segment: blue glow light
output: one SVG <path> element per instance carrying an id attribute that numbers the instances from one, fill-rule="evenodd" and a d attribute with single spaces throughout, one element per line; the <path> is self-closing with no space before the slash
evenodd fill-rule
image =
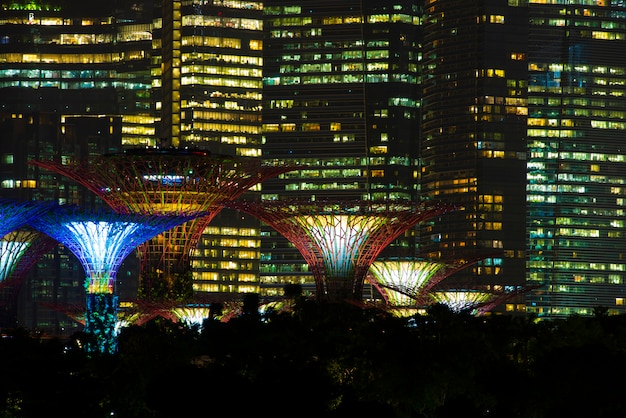
<path id="1" fill-rule="evenodd" d="M 93 339 L 87 346 L 87 352 L 112 353 L 117 345 L 117 319 L 118 298 L 114 294 L 115 276 L 120 265 L 127 255 L 139 245 L 164 231 L 189 220 L 191 216 L 141 215 L 110 213 L 95 213 L 83 212 L 74 207 L 60 207 L 30 221 L 32 227 L 52 237 L 63 244 L 79 259 L 86 273 L 85 287 L 87 292 L 85 331 Z"/>

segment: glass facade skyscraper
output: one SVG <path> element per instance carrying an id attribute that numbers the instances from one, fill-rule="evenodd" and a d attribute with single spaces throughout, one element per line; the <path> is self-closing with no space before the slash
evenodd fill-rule
<path id="1" fill-rule="evenodd" d="M 622 1 L 585 0 L 579 1 L 516 0 L 459 2 L 434 0 L 425 2 L 423 86 L 422 194 L 465 204 L 465 210 L 422 230 L 422 247 L 432 258 L 500 250 L 502 256 L 490 257 L 452 280 L 505 286 L 525 283 L 540 287 L 505 307 L 509 311 L 522 310 L 539 317 L 552 318 L 574 314 L 591 315 L 595 307 L 606 307 L 610 313 L 623 312 L 624 278 L 623 245 L 623 183 L 626 173 L 624 165 L 625 99 L 626 4 Z"/>
<path id="2" fill-rule="evenodd" d="M 624 184 L 626 175 L 626 1 L 571 1 L 564 5 L 529 2 L 528 55 L 528 121 L 527 133 L 528 155 L 527 191 L 528 216 L 527 220 L 528 252 L 527 277 L 530 283 L 542 283 L 544 287 L 528 297 L 527 311 L 542 317 L 560 317 L 574 314 L 591 315 L 596 307 L 607 308 L 610 313 L 623 313 L 626 294 L 626 272 L 624 222 L 626 191 Z"/>
<path id="3" fill-rule="evenodd" d="M 526 51 L 527 9 L 507 6 L 507 1 L 425 1 L 424 8 L 422 83 L 421 190 L 422 198 L 437 199 L 461 205 L 463 209 L 449 214 L 444 218 L 421 226 L 421 249 L 422 255 L 434 261 L 469 260 L 482 259 L 475 264 L 449 277 L 442 285 L 458 288 L 469 286 L 517 286 L 525 283 L 525 183 L 527 106 L 526 101 L 527 73 Z M 507 305 L 510 311 L 523 311 L 523 299 Z"/>
<path id="4" fill-rule="evenodd" d="M 264 20 L 263 158 L 269 161 L 291 161 L 307 164 L 307 168 L 264 181 L 262 199 L 315 199 L 332 198 L 359 199 L 415 199 L 417 195 L 417 172 L 416 167 L 419 132 L 419 82 L 418 78 L 420 17 L 418 5 L 413 1 L 376 2 L 316 0 L 304 1 L 271 0 L 264 2 Z M 285 283 L 296 282 L 308 285 L 313 283 L 307 268 L 296 249 L 270 228 L 266 228 L 262 237 L 261 256 L 261 289 L 268 294 L 280 294 Z M 415 238 L 412 231 L 392 244 L 393 250 L 413 254 Z"/>
<path id="5" fill-rule="evenodd" d="M 212 153 L 240 157 L 261 158 L 261 122 L 263 23 L 263 2 L 232 0 L 175 0 L 156 3 L 151 64 L 156 114 L 160 116 L 157 133 L 161 146 L 207 150 Z M 251 216 L 240 214 L 228 209 L 224 209 L 210 222 L 192 255 L 193 281 L 196 294 L 213 292 L 234 293 L 259 291 L 259 263 L 260 221 Z M 256 186 L 245 195 L 257 195 L 261 186 Z"/>

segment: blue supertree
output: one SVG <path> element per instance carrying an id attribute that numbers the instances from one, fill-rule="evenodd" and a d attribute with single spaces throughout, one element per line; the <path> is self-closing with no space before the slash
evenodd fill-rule
<path id="1" fill-rule="evenodd" d="M 0 238 L 4 237 L 7 234 L 27 224 L 29 220 L 49 210 L 52 206 L 52 204 L 46 204 L 38 202 L 26 201 L 15 201 L 7 199 L 0 199 Z"/>
<path id="2" fill-rule="evenodd" d="M 91 338 L 85 348 L 87 352 L 112 353 L 117 350 L 117 319 L 118 298 L 115 292 L 115 276 L 122 262 L 137 246 L 163 232 L 190 220 L 192 216 L 121 214 L 107 211 L 93 212 L 86 211 L 74 206 L 61 206 L 30 220 L 30 226 L 50 236 L 67 247 L 79 260 L 84 269 L 86 276 L 84 287 L 86 291 L 85 332 Z"/>

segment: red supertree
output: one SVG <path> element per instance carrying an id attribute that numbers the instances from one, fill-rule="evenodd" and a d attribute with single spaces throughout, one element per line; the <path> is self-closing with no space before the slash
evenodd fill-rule
<path id="1" fill-rule="evenodd" d="M 343 300 L 361 300 L 364 279 L 371 264 L 378 256 L 383 249 L 408 229 L 421 221 L 444 214 L 455 207 L 438 203 L 416 203 L 401 201 L 370 201 L 362 200 L 354 201 L 330 200 L 310 201 L 291 200 L 255 201 L 232 200 L 226 206 L 254 215 L 272 227 L 295 246 L 308 264 L 315 278 L 317 299 L 335 302 Z"/>
<path id="2" fill-rule="evenodd" d="M 141 258 L 142 278 L 146 279 L 156 274 L 166 278 L 176 273 L 183 274 L 190 272 L 190 256 L 205 228 L 223 207 L 223 203 L 234 199 L 266 179 L 296 169 L 295 166 L 262 163 L 261 159 L 212 155 L 208 152 L 173 149 L 135 149 L 121 153 L 92 157 L 87 161 L 63 163 L 58 161 L 30 161 L 30 163 L 70 178 L 93 192 L 118 213 L 128 213 L 181 215 L 198 214 L 202 215 L 157 236 L 138 247 Z"/>

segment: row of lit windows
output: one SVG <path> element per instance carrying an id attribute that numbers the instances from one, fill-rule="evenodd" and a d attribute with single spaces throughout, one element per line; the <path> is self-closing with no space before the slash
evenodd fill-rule
<path id="1" fill-rule="evenodd" d="M 315 132 L 323 130 L 340 131 L 343 125 L 339 122 L 330 122 L 328 127 L 324 127 L 319 123 L 307 122 L 301 124 L 299 128 L 296 123 L 270 124 L 263 124 L 263 132 L 294 132 L 298 131 L 309 132 Z M 336 135 L 334 138 L 334 142 L 347 142 L 354 141 L 354 135 Z"/>
<path id="2" fill-rule="evenodd" d="M 154 125 L 137 125 L 135 126 L 126 124 L 122 126 L 122 134 L 131 135 L 154 136 L 156 131 Z"/>
<path id="3" fill-rule="evenodd" d="M 476 186 L 471 186 L 473 187 L 460 187 L 446 188 L 444 189 L 440 188 L 436 188 L 432 191 L 435 196 L 441 195 L 456 194 L 463 194 L 472 192 L 476 192 L 477 188 Z"/>
<path id="4" fill-rule="evenodd" d="M 562 129 L 564 130 L 552 129 L 528 129 L 526 134 L 530 137 L 534 137 L 571 138 L 576 138 L 584 135 L 583 133 L 575 130 L 568 130 Z"/>
<path id="5" fill-rule="evenodd" d="M 625 67 L 609 67 L 602 65 L 596 66 L 592 66 L 585 64 L 575 64 L 553 63 L 529 63 L 528 67 L 530 71 L 538 71 L 542 73 L 546 73 L 550 72 L 556 74 L 563 72 L 580 74 L 585 73 L 610 74 L 613 75 L 624 75 L 626 71 Z"/>
<path id="6" fill-rule="evenodd" d="M 546 261 L 532 260 L 527 263 L 528 267 L 532 269 L 554 269 L 554 268 L 570 270 L 585 270 L 608 271 L 626 271 L 626 266 L 622 264 L 608 263 L 609 264 L 601 263 L 560 260 L 556 262 Z"/>
<path id="7" fill-rule="evenodd" d="M 232 145 L 247 145 L 252 146 L 256 145 L 256 139 L 251 137 L 236 135 L 220 135 L 218 139 L 211 138 L 203 131 L 197 134 L 197 131 L 193 131 L 189 134 L 189 130 L 184 130 L 180 138 L 184 141 L 192 142 L 215 141 L 219 141 L 220 143 Z M 239 155 L 243 155 L 253 157 L 260 156 L 260 149 L 254 148 L 237 148 Z"/>
<path id="8" fill-rule="evenodd" d="M 505 106 L 491 105 L 475 106 L 473 105 L 469 107 L 469 112 L 476 114 L 480 114 L 481 121 L 483 117 L 484 118 L 490 118 L 489 114 L 501 114 L 528 115 L 528 108 L 524 106 Z M 519 99 L 521 103 L 525 100 Z M 480 116 L 476 116 L 477 119 Z"/>
<path id="9" fill-rule="evenodd" d="M 614 177 L 594 175 L 589 175 L 566 173 L 559 173 L 557 176 L 557 181 L 581 182 L 590 183 L 596 183 L 623 184 L 625 180 L 621 177 Z M 562 167 L 562 169 L 567 169 L 567 167 Z M 616 192 L 612 192 L 616 194 Z"/>
<path id="10" fill-rule="evenodd" d="M 216 292 L 235 293 L 259 293 L 259 286 L 254 286 L 232 285 L 231 284 L 225 285 L 221 284 L 199 283 L 193 282 L 193 290 L 196 292 L 205 292 L 212 293 Z M 196 276 L 194 273 L 194 278 Z"/>
<path id="11" fill-rule="evenodd" d="M 555 204 L 557 203 L 556 196 L 551 193 L 547 195 L 543 194 L 538 194 L 528 193 L 526 196 L 526 201 L 530 203 L 544 203 Z M 614 204 L 620 206 L 626 206 L 626 199 L 622 198 L 616 198 Z M 527 190 L 531 192 L 531 189 L 536 189 L 532 191 L 542 192 L 546 192 L 546 190 L 537 190 L 541 188 L 527 186 Z M 588 203 L 584 201 L 580 203 Z"/>
<path id="12" fill-rule="evenodd" d="M 559 126 L 565 126 L 569 127 L 576 126 L 585 126 L 589 123 L 592 128 L 603 129 L 617 129 L 621 130 L 626 129 L 626 122 L 618 122 L 598 120 L 592 120 L 583 122 L 575 120 L 567 119 L 534 118 L 528 118 L 527 123 L 528 126 L 550 126 L 554 127 Z"/>
<path id="13" fill-rule="evenodd" d="M 480 98 L 480 102 L 490 105 L 505 105 L 526 106 L 527 104 L 527 99 L 525 98 L 512 97 L 500 96 L 493 96 L 487 95 Z M 507 80 L 509 81 L 516 82 L 516 80 Z"/>
<path id="14" fill-rule="evenodd" d="M 263 61 L 261 57 L 239 55 L 219 54 L 212 52 L 204 52 L 194 51 L 192 52 L 185 52 L 181 54 L 181 58 L 182 62 L 196 61 L 207 62 L 233 63 L 234 64 L 241 65 L 262 66 Z"/>
<path id="15" fill-rule="evenodd" d="M 626 119 L 626 112 L 622 111 L 614 110 L 592 109 L 575 108 L 570 108 L 566 109 L 559 109 L 565 116 L 592 117 Z M 532 116 L 542 116 L 545 112 L 550 116 L 558 117 L 558 111 L 555 109 L 544 110 L 531 108 L 531 112 Z"/>
<path id="16" fill-rule="evenodd" d="M 206 111 L 194 110 L 192 113 L 191 118 L 193 122 L 208 121 L 238 121 L 244 123 L 260 123 L 261 116 L 258 112 L 252 113 L 246 113 L 240 112 L 236 113 L 220 111 L 217 112 L 213 111 Z M 185 118 L 187 114 L 183 113 L 181 117 Z"/>
<path id="17" fill-rule="evenodd" d="M 192 75 L 194 76 L 187 76 L 181 77 L 181 85 L 200 85 L 209 86 L 232 87 L 237 87 L 251 89 L 262 89 L 262 82 L 260 79 L 250 78 L 235 78 L 217 77 L 205 76 L 207 77 Z"/>
<path id="18" fill-rule="evenodd" d="M 35 78 L 48 79 L 107 79 L 115 77 L 115 72 L 110 70 L 90 70 L 86 69 L 82 70 L 53 70 L 31 69 L 0 69 L 0 78 L 27 78 L 31 79 Z"/>
<path id="19" fill-rule="evenodd" d="M 115 36 L 110 33 L 96 33 L 90 34 L 80 33 L 74 34 L 70 33 L 54 34 L 48 37 L 39 36 L 33 39 L 34 44 L 74 45 L 93 45 L 112 44 L 114 41 L 119 42 L 127 42 L 148 41 L 152 39 L 149 25 L 134 25 L 122 27 L 119 33 Z M 11 40 L 7 35 L 1 39 L 3 44 L 11 43 Z"/>
<path id="20" fill-rule="evenodd" d="M 46 16 L 40 17 L 36 17 L 35 13 L 29 13 L 27 17 L 17 16 L 12 16 L 0 19 L 0 25 L 12 24 L 23 25 L 57 26 L 69 26 L 76 25 L 76 21 L 69 18 Z M 97 18 L 81 18 L 80 26 L 111 25 L 115 20 L 111 17 L 101 17 Z M 36 4 L 33 2 L 29 2 L 29 4 Z M 17 9 L 11 8 L 9 10 L 15 10 Z"/>
<path id="21" fill-rule="evenodd" d="M 196 129 L 204 131 L 213 132 L 230 132 L 242 134 L 244 133 L 249 134 L 260 134 L 261 130 L 258 126 L 254 126 L 238 124 L 208 123 L 194 121 L 193 125 L 189 124 L 181 125 L 181 130 L 188 131 Z"/>
<path id="22" fill-rule="evenodd" d="M 305 61 L 314 62 L 319 61 L 323 59 L 329 61 L 333 61 L 362 60 L 363 56 L 363 51 L 359 49 L 354 49 L 350 50 L 345 50 L 339 53 L 327 53 L 323 54 L 319 53 L 302 54 L 298 53 L 290 54 L 281 56 L 281 62 L 299 61 L 301 60 Z"/>
<path id="23" fill-rule="evenodd" d="M 181 109 L 197 108 L 200 107 L 204 109 L 222 109 L 234 111 L 241 111 L 256 112 L 260 111 L 260 103 L 255 101 L 250 97 L 245 98 L 237 97 L 231 97 L 235 95 L 229 95 L 231 100 L 204 100 L 200 101 L 195 99 L 195 97 L 188 100 L 181 100 Z M 211 94 L 211 97 L 218 97 L 216 95 Z M 201 99 L 205 97 L 200 97 Z"/>
<path id="24" fill-rule="evenodd" d="M 263 30 L 263 24 L 262 20 L 258 19 L 228 17 L 221 15 L 216 16 L 204 15 L 186 15 L 182 17 L 182 25 L 185 27 L 216 27 L 251 30 Z"/>
<path id="25" fill-rule="evenodd" d="M 263 3 L 247 0 L 183 0 L 182 3 L 183 6 L 214 6 L 225 7 L 234 9 L 249 10 L 263 10 Z"/>
<path id="26" fill-rule="evenodd" d="M 192 37 L 186 36 L 182 38 L 182 45 L 186 46 L 205 47 L 228 48 L 237 49 L 241 49 L 241 44 L 242 40 L 237 38 L 208 37 L 190 36 Z M 253 39 L 248 41 L 248 49 L 252 51 L 261 51 L 263 48 L 263 41 L 260 39 Z"/>
<path id="27" fill-rule="evenodd" d="M 208 269 L 213 270 L 217 269 L 222 270 L 229 270 L 250 271 L 254 269 L 256 263 L 248 262 L 226 261 L 211 261 L 200 259 L 192 261 L 192 267 L 199 269 Z M 202 271 L 197 279 L 204 280 L 249 281 L 255 281 L 259 279 L 252 273 L 243 273 L 225 274 L 212 271 Z"/>
<path id="28" fill-rule="evenodd" d="M 213 37 L 205 36 L 183 36 L 181 42 L 183 46 L 202 46 L 209 47 L 226 48 L 241 49 L 241 44 L 242 40 L 238 38 Z"/>
<path id="29" fill-rule="evenodd" d="M 202 257 L 217 258 L 226 259 L 224 258 L 233 259 L 243 259 L 241 260 L 250 259 L 258 259 L 260 254 L 259 251 L 246 251 L 240 250 L 236 251 L 228 250 L 208 249 L 200 250 L 196 249 L 194 253 L 195 257 Z M 203 267 L 204 260 L 199 260 L 195 263 L 194 267 Z M 254 242 L 255 247 L 258 247 L 260 245 L 258 242 Z"/>
<path id="30" fill-rule="evenodd" d="M 378 14 L 370 15 L 366 17 L 368 23 L 402 23 L 414 25 L 419 25 L 420 21 L 418 15 L 397 14 Z M 271 27 L 295 26 L 305 26 L 314 24 L 311 16 L 294 16 L 292 17 L 286 17 L 270 19 L 266 20 Z M 347 16 L 333 15 L 335 16 L 324 16 L 320 18 L 321 25 L 325 26 L 332 25 L 359 24 L 363 23 L 363 17 L 359 15 Z M 275 9 L 270 7 L 265 9 L 266 15 L 273 15 L 278 14 Z"/>
<path id="31" fill-rule="evenodd" d="M 557 217 L 555 221 L 557 225 L 570 225 L 587 226 L 619 228 L 623 228 L 624 224 L 624 221 L 616 219 L 606 219 L 602 221 L 599 221 L 598 218 L 581 218 L 561 217 Z M 559 234 L 562 232 L 559 230 Z"/>
<path id="32" fill-rule="evenodd" d="M 204 229 L 203 233 L 209 235 L 227 235 L 245 237 L 254 237 L 259 236 L 260 232 L 257 228 L 235 228 L 231 226 L 208 226 Z M 250 244 L 246 239 L 246 247 Z"/>
<path id="33" fill-rule="evenodd" d="M 626 162 L 626 156 L 622 154 L 587 153 L 583 152 L 559 152 L 559 153 L 547 151 L 551 148 L 540 142 L 536 141 L 531 144 L 531 148 L 535 149 L 531 154 L 532 159 L 537 158 L 551 160 L 556 159 L 563 160 L 586 161 L 595 161 L 622 162 Z M 546 168 L 543 162 L 534 162 L 529 162 L 529 168 L 540 169 Z M 540 151 L 540 149 L 545 149 L 545 151 Z"/>
<path id="34" fill-rule="evenodd" d="M 206 65 L 186 65 L 181 68 L 182 75 L 191 73 L 200 74 L 207 74 L 223 75 L 247 77 L 253 77 L 262 78 L 262 69 L 259 67 L 255 68 L 235 67 L 212 66 Z"/>
<path id="35" fill-rule="evenodd" d="M 301 170 L 298 177 L 305 178 L 326 178 L 349 177 L 360 177 L 362 174 L 360 169 L 327 169 L 325 170 Z"/>
<path id="36" fill-rule="evenodd" d="M 67 53 L 60 54 L 40 53 L 6 53 L 0 55 L 0 63 L 11 63 L 56 64 L 91 64 L 121 62 L 124 58 L 124 53 L 104 53 L 100 54 L 86 53 L 75 53 L 71 54 Z M 126 56 L 126 59 L 139 59 L 145 57 L 144 51 L 137 51 L 137 52 Z"/>
<path id="37" fill-rule="evenodd" d="M 37 188 L 36 180 L 23 180 L 7 179 L 1 181 L 0 186 L 1 188 L 6 189 L 22 188 L 33 189 Z"/>
<path id="38" fill-rule="evenodd" d="M 262 80 L 265 85 L 296 85 L 301 84 L 305 85 L 316 84 L 314 85 L 323 84 L 354 83 L 361 83 L 365 82 L 374 84 L 377 83 L 398 82 L 403 83 L 417 83 L 417 76 L 410 74 L 368 74 L 356 73 L 354 74 L 336 74 L 308 76 L 267 77 Z"/>
<path id="39" fill-rule="evenodd" d="M 359 183 L 336 183 L 338 182 L 320 184 L 316 183 L 306 183 L 302 183 L 290 184 L 285 185 L 285 191 L 299 191 L 322 190 L 358 190 L 360 187 Z"/>
<path id="40" fill-rule="evenodd" d="M 502 230 L 502 222 L 480 222 L 476 223 L 473 223 L 473 228 L 476 230 Z"/>
<path id="41" fill-rule="evenodd" d="M 64 90 L 73 89 L 82 89 L 105 88 L 110 87 L 114 84 L 107 82 L 77 82 L 73 83 L 54 81 L 39 80 L 29 81 L 24 80 L 20 81 L 4 81 L 0 82 L 0 88 L 15 87 L 33 88 L 48 87 L 59 88 Z"/>

